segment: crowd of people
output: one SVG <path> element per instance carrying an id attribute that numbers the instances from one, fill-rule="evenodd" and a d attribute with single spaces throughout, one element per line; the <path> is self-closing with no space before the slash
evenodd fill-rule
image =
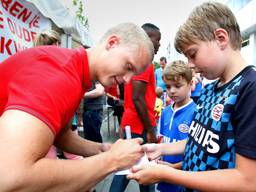
<path id="1" fill-rule="evenodd" d="M 95 191 L 94 186 L 108 175 L 127 168 L 131 171 L 128 175 L 114 175 L 109 192 L 124 192 L 130 180 L 137 180 L 141 192 L 200 191 L 256 191 L 256 150 L 253 113 L 256 109 L 253 99 L 256 94 L 256 74 L 254 66 L 247 66 L 240 53 L 242 41 L 239 25 L 233 13 L 226 5 L 216 2 L 206 2 L 196 7 L 177 31 L 174 42 L 175 49 L 186 56 L 187 61 L 175 60 L 167 61 L 165 56 L 161 57 L 158 69 L 153 64 L 154 56 L 160 47 L 161 31 L 155 24 L 149 23 L 138 26 L 132 23 L 123 23 L 109 29 L 94 47 L 62 48 L 59 34 L 55 31 L 44 31 L 36 37 L 34 47 L 15 54 L 0 64 L 0 152 L 2 156 L 0 167 L 2 178 L 0 182 L 0 192 L 15 191 Z M 104 143 L 101 134 L 101 127 L 103 119 L 103 106 L 106 102 L 114 109 L 114 115 L 118 116 L 120 138 L 114 143 Z M 77 134 L 77 124 L 83 124 L 83 138 Z M 142 164 L 137 164 L 145 154 L 150 162 Z M 203 86 L 203 77 L 215 81 Z M 65 160 L 58 159 L 58 150 L 63 152 Z M 77 112 L 82 102 L 83 113 Z M 130 126 L 130 133 L 124 130 L 126 126 Z"/>

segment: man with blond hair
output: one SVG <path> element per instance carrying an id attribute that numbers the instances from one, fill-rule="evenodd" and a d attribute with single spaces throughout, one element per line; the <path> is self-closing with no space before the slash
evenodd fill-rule
<path id="1" fill-rule="evenodd" d="M 91 86 L 93 81 L 98 81 L 104 86 L 109 87 L 114 83 L 129 82 L 132 76 L 145 70 L 152 60 L 154 52 L 153 46 L 146 34 L 140 27 L 131 23 L 123 23 L 110 29 L 96 46 L 87 50 L 82 47 L 77 49 L 67 49 L 54 46 L 45 46 L 28 49 L 12 56 L 0 64 L 0 74 L 1 78 L 0 85 L 0 151 L 2 155 L 0 167 L 1 172 L 0 191 L 32 191 L 86 191 L 92 187 L 110 173 L 133 165 L 143 154 L 141 139 L 125 140 L 119 140 L 111 146 L 85 140 L 72 132 L 70 128 L 70 122 L 84 94 Z M 93 156 L 76 161 L 48 159 L 44 158 L 52 144 L 68 152 L 86 157 Z"/>
<path id="2" fill-rule="evenodd" d="M 120 128 L 120 136 L 122 137 L 126 136 L 124 131 L 126 126 L 131 126 L 131 138 L 143 138 L 145 143 L 150 143 L 157 142 L 156 133 L 156 121 L 155 117 L 154 108 L 156 96 L 156 92 L 154 70 L 153 64 L 151 64 L 144 72 L 139 75 L 134 76 L 131 81 L 131 82 L 126 84 L 124 88 L 124 111 Z M 151 23 L 146 23 L 142 25 L 142 28 L 146 33 L 151 40 L 154 46 L 154 53 L 156 54 L 160 46 L 161 33 L 159 28 L 155 25 Z M 124 192 L 128 184 L 129 180 L 127 180 L 125 175 L 116 175 L 113 179 L 110 189 L 110 192 Z M 146 186 L 140 184 L 140 192 L 154 192 L 154 185 Z"/>

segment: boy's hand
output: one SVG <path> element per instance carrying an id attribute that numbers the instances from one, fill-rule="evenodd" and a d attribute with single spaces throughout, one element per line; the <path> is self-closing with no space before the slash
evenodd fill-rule
<path id="1" fill-rule="evenodd" d="M 156 183 L 158 183 L 162 180 L 161 178 L 162 172 L 166 170 L 167 166 L 154 163 L 149 163 L 147 164 L 146 164 L 138 166 L 137 165 L 132 167 L 132 174 L 130 174 L 126 177 L 129 179 L 133 179 L 136 180 L 139 184 L 148 185 Z"/>
<path id="2" fill-rule="evenodd" d="M 153 144 L 147 144 L 143 145 L 143 149 L 145 153 L 146 151 L 147 157 L 148 155 L 149 160 L 154 160 L 158 158 L 162 155 L 162 152 L 159 146 L 159 144 L 151 143 Z"/>
<path id="3" fill-rule="evenodd" d="M 164 165 L 177 169 L 182 169 L 182 162 L 174 163 L 174 164 L 166 162 L 166 161 L 157 160 L 157 162 L 156 160 L 157 164 L 161 164 Z"/>
<path id="4" fill-rule="evenodd" d="M 156 163 L 158 164 L 165 165 L 170 167 L 174 167 L 174 164 L 164 161 L 160 160 L 157 160 Z"/>

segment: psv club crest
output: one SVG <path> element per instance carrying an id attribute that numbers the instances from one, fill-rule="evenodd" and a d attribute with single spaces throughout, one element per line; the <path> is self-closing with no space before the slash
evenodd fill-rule
<path id="1" fill-rule="evenodd" d="M 212 119 L 216 120 L 214 121 L 219 121 L 223 112 L 224 108 L 224 105 L 222 104 L 218 104 L 213 107 L 211 115 Z"/>
<path id="2" fill-rule="evenodd" d="M 183 133 L 188 133 L 189 130 L 189 126 L 186 124 L 180 124 L 178 127 L 179 131 Z"/>

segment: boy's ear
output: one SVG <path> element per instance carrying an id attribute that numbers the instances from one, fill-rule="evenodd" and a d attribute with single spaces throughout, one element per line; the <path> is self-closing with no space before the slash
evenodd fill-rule
<path id="1" fill-rule="evenodd" d="M 193 79 L 189 82 L 189 84 L 191 87 L 195 85 L 194 84 Z"/>
<path id="2" fill-rule="evenodd" d="M 106 49 L 108 50 L 112 48 L 115 48 L 118 44 L 119 46 L 120 41 L 119 37 L 115 35 L 110 35 L 112 36 L 109 36 L 107 40 Z"/>
<path id="3" fill-rule="evenodd" d="M 225 49 L 227 46 L 229 42 L 229 36 L 226 30 L 222 28 L 217 28 L 214 32 L 215 39 L 218 45 L 221 49 Z"/>

